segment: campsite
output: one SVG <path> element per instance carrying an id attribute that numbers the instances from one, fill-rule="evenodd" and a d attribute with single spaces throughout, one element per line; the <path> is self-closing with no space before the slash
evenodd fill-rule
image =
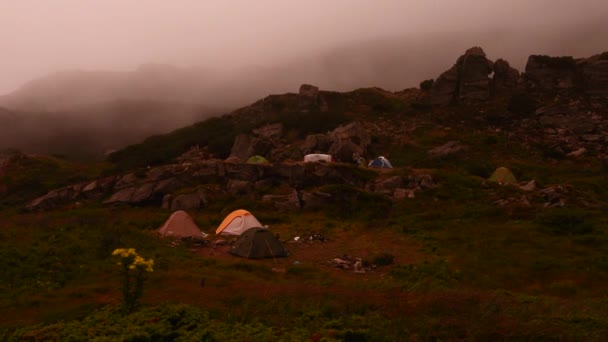
<path id="1" fill-rule="evenodd" d="M 0 340 L 13 341 L 473 341 L 608 341 L 608 216 L 608 112 L 605 53 L 584 59 L 532 55 L 524 76 L 502 59 L 491 61 L 480 47 L 471 47 L 435 80 L 422 81 L 418 86 L 394 92 L 375 87 L 344 91 L 324 90 L 307 83 L 286 93 L 268 95 L 237 110 L 120 148 L 97 160 L 73 160 L 66 157 L 10 150 L 0 154 Z M 572 75 L 572 83 L 564 83 L 551 75 Z"/>

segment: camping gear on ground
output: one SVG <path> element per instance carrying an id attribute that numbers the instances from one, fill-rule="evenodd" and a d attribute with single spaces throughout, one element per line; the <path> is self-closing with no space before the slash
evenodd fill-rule
<path id="1" fill-rule="evenodd" d="M 369 162 L 368 167 L 381 168 L 393 168 L 393 167 L 389 160 L 382 156 L 380 156 L 376 158 Z"/>
<path id="2" fill-rule="evenodd" d="M 267 229 L 261 227 L 257 227 L 246 230 L 235 242 L 230 251 L 231 253 L 241 257 L 258 259 L 261 258 L 270 258 L 287 257 L 289 253 L 283 245 L 275 235 Z"/>
<path id="3" fill-rule="evenodd" d="M 487 181 L 495 182 L 501 185 L 509 184 L 513 184 L 517 183 L 517 181 L 515 177 L 511 171 L 508 168 L 504 167 L 498 167 L 490 177 Z"/>
<path id="4" fill-rule="evenodd" d="M 269 163 L 267 159 L 262 156 L 256 155 L 254 155 L 247 160 L 247 163 L 252 164 L 267 164 Z"/>
<path id="5" fill-rule="evenodd" d="M 263 227 L 261 223 L 249 212 L 242 209 L 238 209 L 229 214 L 223 221 L 216 230 L 216 234 L 229 235 L 241 235 L 245 231 L 250 228 L 257 227 Z"/>
<path id="6" fill-rule="evenodd" d="M 332 162 L 332 156 L 327 154 L 308 154 L 304 156 L 304 162 Z"/>
<path id="7" fill-rule="evenodd" d="M 167 237 L 176 237 L 181 238 L 188 237 L 199 238 L 199 239 L 203 238 L 203 234 L 190 215 L 186 212 L 181 210 L 173 213 L 167 220 L 162 227 L 159 228 L 158 231 L 162 236 Z"/>

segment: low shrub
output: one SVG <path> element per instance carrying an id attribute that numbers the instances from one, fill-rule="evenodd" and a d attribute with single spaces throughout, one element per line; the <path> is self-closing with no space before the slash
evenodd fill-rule
<path id="1" fill-rule="evenodd" d="M 558 208 L 541 214 L 534 221 L 540 226 L 543 231 L 556 235 L 583 235 L 592 233 L 594 229 L 593 224 L 587 219 L 588 213 L 583 210 L 577 209 Z"/>
<path id="2" fill-rule="evenodd" d="M 434 79 L 427 79 L 429 80 L 425 80 L 420 83 L 420 89 L 426 91 L 430 90 L 432 87 L 434 83 Z"/>

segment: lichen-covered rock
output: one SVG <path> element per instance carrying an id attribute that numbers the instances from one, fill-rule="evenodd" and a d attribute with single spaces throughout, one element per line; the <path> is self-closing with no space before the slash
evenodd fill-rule
<path id="1" fill-rule="evenodd" d="M 305 97 L 317 97 L 319 93 L 319 88 L 315 86 L 307 84 L 302 84 L 299 89 L 299 95 Z"/>
<path id="2" fill-rule="evenodd" d="M 493 70 L 493 62 L 487 59 L 485 54 L 480 47 L 474 47 L 467 50 L 464 55 L 460 56 L 455 65 L 445 72 L 440 75 L 438 79 L 434 82 L 430 92 L 430 103 L 433 105 L 446 105 L 456 101 L 485 100 L 490 97 L 491 80 L 489 77 Z"/>
<path id="3" fill-rule="evenodd" d="M 578 62 L 577 65 L 581 73 L 585 93 L 594 97 L 608 97 L 608 51 L 601 54 L 596 55 Z"/>
<path id="4" fill-rule="evenodd" d="M 493 68 L 494 74 L 492 82 L 494 90 L 499 91 L 507 89 L 513 89 L 519 84 L 520 74 L 518 70 L 514 68 L 512 68 L 508 62 L 502 59 L 499 59 L 494 62 Z"/>
<path id="5" fill-rule="evenodd" d="M 575 87 L 577 80 L 576 62 L 573 58 L 568 56 L 562 57 L 552 57 L 544 55 L 530 55 L 525 68 L 525 76 L 528 86 L 536 90 L 552 92 L 560 92 L 567 91 Z"/>

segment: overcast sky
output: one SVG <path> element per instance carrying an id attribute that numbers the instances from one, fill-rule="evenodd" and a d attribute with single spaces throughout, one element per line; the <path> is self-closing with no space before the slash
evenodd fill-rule
<path id="1" fill-rule="evenodd" d="M 284 63 L 294 58 L 317 54 L 348 42 L 403 35 L 423 36 L 430 33 L 455 31 L 472 32 L 495 30 L 506 32 L 540 31 L 553 32 L 559 38 L 565 27 L 569 30 L 608 16 L 608 0 L 320 0 L 0 0 L 0 94 L 12 91 L 27 81 L 61 69 L 131 70 L 144 63 L 166 63 L 181 66 L 202 66 L 219 69 L 232 69 L 250 65 L 269 66 Z M 605 42 L 604 50 L 608 50 L 608 37 L 594 37 Z M 536 51 L 522 51 L 526 56 Z"/>

